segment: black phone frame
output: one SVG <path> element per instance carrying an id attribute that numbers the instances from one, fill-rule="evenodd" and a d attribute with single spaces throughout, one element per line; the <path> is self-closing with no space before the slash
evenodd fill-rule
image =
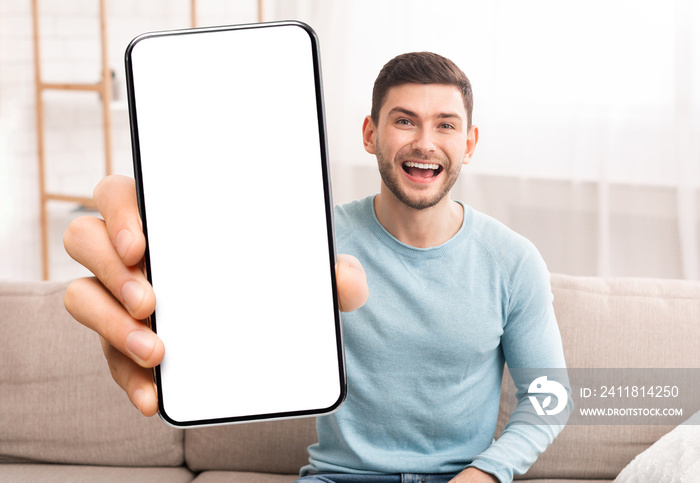
<path id="1" fill-rule="evenodd" d="M 337 410 L 344 402 L 347 396 L 347 381 L 343 338 L 335 272 L 336 256 L 332 193 L 332 187 L 328 162 L 329 160 L 321 68 L 319 39 L 314 30 L 306 23 L 294 20 L 281 21 L 157 31 L 141 34 L 131 41 L 125 50 L 125 71 L 133 164 L 137 201 L 146 243 L 144 259 L 144 267 L 148 281 L 152 284 L 150 257 L 150 247 L 148 241 L 148 222 L 146 214 L 144 189 L 143 185 L 136 99 L 137 94 L 134 84 L 133 62 L 131 58 L 133 50 L 139 42 L 152 38 L 177 35 L 190 35 L 235 30 L 296 26 L 304 30 L 310 38 L 311 42 L 316 96 L 321 166 L 325 204 L 329 258 L 335 321 L 340 388 L 339 398 L 330 407 L 278 413 L 269 413 L 189 421 L 178 421 L 169 416 L 165 410 L 161 388 L 162 380 L 159 366 L 152 368 L 157 389 L 159 416 L 168 424 L 178 428 L 212 426 L 216 425 L 297 418 L 310 417 L 329 414 Z M 157 334 L 156 312 L 143 321 Z"/>

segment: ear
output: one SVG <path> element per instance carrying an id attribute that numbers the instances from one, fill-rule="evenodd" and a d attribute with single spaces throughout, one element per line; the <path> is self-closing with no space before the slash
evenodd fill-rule
<path id="1" fill-rule="evenodd" d="M 469 163 L 475 150 L 479 137 L 479 131 L 477 126 L 471 126 L 468 133 L 467 137 L 466 148 L 463 163 L 465 165 Z"/>
<path id="2" fill-rule="evenodd" d="M 367 152 L 371 154 L 376 154 L 375 145 L 375 138 L 376 128 L 372 119 L 371 116 L 366 116 L 363 123 L 362 130 L 363 141 L 364 147 Z"/>

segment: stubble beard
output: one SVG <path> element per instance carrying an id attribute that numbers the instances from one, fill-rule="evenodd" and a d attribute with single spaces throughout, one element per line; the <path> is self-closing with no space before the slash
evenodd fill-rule
<path id="1" fill-rule="evenodd" d="M 449 163 L 441 163 L 445 167 L 442 174 L 446 177 L 442 182 L 442 186 L 438 192 L 433 197 L 426 197 L 419 194 L 413 197 L 404 191 L 400 184 L 399 179 L 400 173 L 396 173 L 393 169 L 395 165 L 385 157 L 383 152 L 380 147 L 376 152 L 377 161 L 380 174 L 382 180 L 392 194 L 402 203 L 411 208 L 418 210 L 423 210 L 434 206 L 447 196 L 457 180 L 460 171 L 461 165 L 455 169 L 451 167 Z M 431 158 L 421 153 L 413 152 L 411 158 L 420 160 L 430 162 Z M 376 144 L 379 148 L 378 140 Z"/>

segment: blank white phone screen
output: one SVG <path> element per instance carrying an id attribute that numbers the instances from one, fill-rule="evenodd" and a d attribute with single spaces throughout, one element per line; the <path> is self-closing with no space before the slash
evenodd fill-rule
<path id="1" fill-rule="evenodd" d="M 335 299 L 330 188 L 327 176 L 320 82 L 315 35 L 307 26 L 295 22 L 176 31 L 141 35 L 129 45 L 126 58 L 137 186 L 148 244 L 147 266 L 157 299 L 153 325 L 166 346 L 165 358 L 156 371 L 162 418 L 172 425 L 195 425 L 296 416 L 329 412 L 341 404 L 345 392 L 340 320 Z"/>

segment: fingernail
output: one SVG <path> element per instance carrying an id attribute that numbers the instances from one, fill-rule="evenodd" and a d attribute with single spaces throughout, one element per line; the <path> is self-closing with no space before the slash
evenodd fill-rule
<path id="1" fill-rule="evenodd" d="M 127 281 L 122 287 L 121 291 L 122 299 L 126 304 L 131 311 L 136 310 L 140 306 L 145 294 L 144 289 L 140 283 L 133 281 Z"/>
<path id="2" fill-rule="evenodd" d="M 131 246 L 133 242 L 133 237 L 130 231 L 124 229 L 119 232 L 115 240 L 117 252 L 121 258 L 124 258 L 126 254 Z"/>
<path id="3" fill-rule="evenodd" d="M 135 330 L 128 335 L 126 341 L 126 345 L 129 351 L 137 357 L 144 361 L 148 359 L 154 350 L 156 341 L 152 335 L 140 330 Z"/>

